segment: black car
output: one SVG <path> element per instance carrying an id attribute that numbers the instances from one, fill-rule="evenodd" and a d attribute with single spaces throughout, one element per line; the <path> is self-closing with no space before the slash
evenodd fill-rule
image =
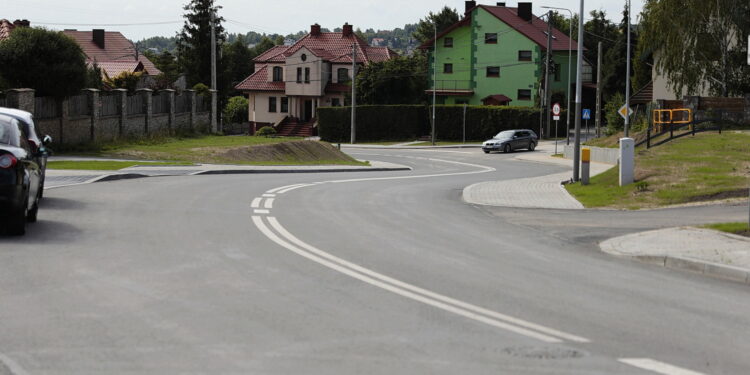
<path id="1" fill-rule="evenodd" d="M 28 141 L 29 135 L 25 130 L 26 128 L 16 118 L 0 114 L 0 219 L 2 219 L 2 226 L 9 235 L 25 235 L 26 222 L 36 222 L 41 186 L 41 168 L 37 162 L 40 151 L 35 151 Z"/>
<path id="2" fill-rule="evenodd" d="M 35 160 L 41 169 L 40 198 L 43 196 L 43 193 L 45 182 L 47 159 L 48 155 L 52 152 L 46 147 L 52 142 L 52 138 L 48 135 L 45 135 L 41 141 L 36 132 L 32 114 L 26 111 L 12 108 L 0 107 L 0 115 L 6 115 L 14 118 L 19 121 L 28 137 L 28 141 L 35 155 Z"/>
<path id="3" fill-rule="evenodd" d="M 491 151 L 502 151 L 507 153 L 519 149 L 526 149 L 533 151 L 535 148 L 538 141 L 538 138 L 534 131 L 527 129 L 518 129 L 516 130 L 509 130 L 500 132 L 491 139 L 483 142 L 482 149 L 485 153 L 489 153 Z"/>

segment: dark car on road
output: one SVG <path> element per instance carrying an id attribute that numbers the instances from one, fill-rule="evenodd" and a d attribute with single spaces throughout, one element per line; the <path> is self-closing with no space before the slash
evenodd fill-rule
<path id="1" fill-rule="evenodd" d="M 28 140 L 29 136 L 25 127 L 16 118 L 0 114 L 0 219 L 2 226 L 9 235 L 24 235 L 26 228 L 26 222 L 36 222 L 41 186 L 41 169 L 37 161 L 40 151 L 32 147 Z"/>
<path id="2" fill-rule="evenodd" d="M 43 190 L 45 182 L 47 159 L 50 153 L 49 149 L 46 147 L 52 142 L 52 138 L 48 135 L 45 135 L 41 141 L 37 134 L 32 114 L 26 111 L 12 108 L 0 107 L 0 115 L 5 115 L 14 118 L 19 121 L 28 137 L 28 141 L 34 153 L 34 157 L 41 170 L 40 199 L 43 195 Z"/>
<path id="3" fill-rule="evenodd" d="M 492 151 L 502 151 L 507 153 L 515 150 L 522 149 L 534 150 L 538 141 L 538 138 L 534 131 L 527 129 L 518 129 L 514 130 L 508 130 L 500 132 L 491 139 L 483 142 L 482 149 L 486 154 Z"/>

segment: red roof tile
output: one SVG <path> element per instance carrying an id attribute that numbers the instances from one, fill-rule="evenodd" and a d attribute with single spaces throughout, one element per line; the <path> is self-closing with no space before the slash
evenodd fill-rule
<path id="1" fill-rule="evenodd" d="M 256 64 L 256 71 L 251 75 L 234 87 L 239 90 L 266 91 L 285 91 L 285 82 L 268 82 L 268 65 L 264 65 Z"/>
<path id="2" fill-rule="evenodd" d="M 505 102 L 509 102 L 513 100 L 512 99 L 502 94 L 498 94 L 494 95 L 490 95 L 482 99 L 482 101 L 487 101 L 488 99 L 492 99 L 496 101 L 501 103 Z"/>
<path id="3" fill-rule="evenodd" d="M 97 66 L 101 69 L 103 74 L 105 73 L 111 78 L 116 77 L 121 74 L 125 72 L 131 73 L 145 70 L 142 62 L 138 61 L 101 61 L 97 62 Z"/>
<path id="4" fill-rule="evenodd" d="M 325 88 L 325 92 L 350 92 L 352 89 L 350 85 L 341 83 L 328 83 Z"/>
<path id="5" fill-rule="evenodd" d="M 11 22 L 6 19 L 0 19 L 0 41 L 6 39 L 10 36 L 10 32 L 15 28 L 15 25 Z"/>
<path id="6" fill-rule="evenodd" d="M 254 59 L 255 62 L 268 63 L 281 63 L 285 62 L 285 58 L 295 53 L 300 49 L 304 47 L 316 56 L 330 62 L 339 63 L 351 63 L 351 59 L 352 45 L 355 44 L 357 53 L 357 63 L 379 62 L 387 60 L 398 55 L 394 52 L 386 47 L 376 47 L 370 46 L 363 40 L 353 34 L 345 37 L 342 32 L 332 32 L 330 33 L 321 33 L 316 35 L 308 34 L 290 46 L 275 46 Z"/>
<path id="7" fill-rule="evenodd" d="M 283 54 L 290 46 L 280 45 L 279 46 L 275 46 L 266 51 L 260 55 L 253 59 L 253 61 L 260 62 L 277 62 L 282 63 L 286 60 Z"/>
<path id="8" fill-rule="evenodd" d="M 63 33 L 72 38 L 79 44 L 90 62 L 108 62 L 121 61 L 125 62 L 129 61 L 136 62 L 136 51 L 134 45 L 123 35 L 119 32 L 113 31 L 105 31 L 104 48 L 100 48 L 93 40 L 93 31 L 88 31 L 64 30 Z M 146 72 L 151 75 L 156 75 L 161 73 L 149 59 L 138 53 L 138 59 L 143 65 Z"/>
<path id="9" fill-rule="evenodd" d="M 533 14 L 531 22 L 526 21 L 519 17 L 517 8 L 495 6 L 479 5 L 477 7 L 482 8 L 525 36 L 540 46 L 542 50 L 546 50 L 547 34 L 547 23 Z M 568 51 L 570 41 L 570 48 L 574 50 L 577 49 L 577 42 L 571 39 L 566 35 L 557 29 L 553 27 L 552 51 Z M 438 35 L 438 38 L 461 26 L 469 26 L 471 22 L 471 17 L 465 17 Z M 434 42 L 433 38 L 420 46 L 421 49 L 429 48 Z"/>

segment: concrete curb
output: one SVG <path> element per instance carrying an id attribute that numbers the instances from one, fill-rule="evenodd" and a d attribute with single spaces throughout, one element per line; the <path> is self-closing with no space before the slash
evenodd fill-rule
<path id="1" fill-rule="evenodd" d="M 340 169 L 326 169 L 304 170 L 301 169 L 297 170 L 290 169 L 278 170 L 244 170 L 240 169 L 236 170 L 212 170 L 200 171 L 190 175 L 211 175 L 234 174 L 258 174 L 281 173 L 323 173 L 346 172 L 372 172 L 395 171 L 409 171 L 413 169 L 409 167 L 405 167 L 383 168 L 378 168 Z"/>
<path id="2" fill-rule="evenodd" d="M 656 265 L 667 268 L 673 269 L 684 270 L 722 279 L 744 283 L 750 285 L 750 271 L 742 268 L 681 257 L 671 256 L 637 255 L 611 254 L 621 258 L 629 258 L 643 263 Z"/>

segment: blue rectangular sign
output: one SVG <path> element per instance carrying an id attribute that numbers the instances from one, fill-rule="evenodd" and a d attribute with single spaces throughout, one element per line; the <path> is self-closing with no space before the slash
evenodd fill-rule
<path id="1" fill-rule="evenodd" d="M 590 117 L 591 113 L 590 109 L 583 109 L 582 114 L 582 119 L 585 120 L 589 120 L 591 116 Z"/>

